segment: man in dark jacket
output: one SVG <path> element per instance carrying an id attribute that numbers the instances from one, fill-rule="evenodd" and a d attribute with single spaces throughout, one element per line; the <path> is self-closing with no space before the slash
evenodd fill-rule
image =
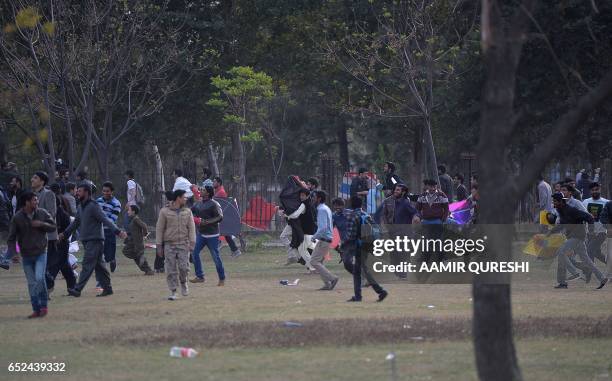
<path id="1" fill-rule="evenodd" d="M 55 256 L 48 255 L 47 264 L 47 288 L 50 294 L 55 285 L 55 279 L 60 270 L 66 282 L 67 289 L 75 288 L 76 282 L 76 278 L 73 269 L 69 262 L 69 243 L 67 239 L 61 241 L 59 240 L 55 241 Z M 71 222 L 68 210 L 69 206 L 62 200 L 65 200 L 61 194 L 61 189 L 58 183 L 53 183 L 50 188 L 56 195 L 56 215 L 55 220 L 58 232 L 61 233 L 69 226 Z"/>
<path id="2" fill-rule="evenodd" d="M 401 179 L 395 173 L 396 167 L 394 163 L 390 162 L 385 162 L 383 169 L 385 176 L 385 182 L 382 189 L 386 197 L 388 197 L 393 193 L 396 184 L 403 183 Z"/>
<path id="3" fill-rule="evenodd" d="M 466 187 L 464 184 L 464 177 L 462 174 L 458 173 L 455 176 L 454 180 L 456 187 L 455 191 L 456 197 L 456 201 L 462 201 L 467 199 L 469 195 Z"/>
<path id="4" fill-rule="evenodd" d="M 84 248 L 84 255 L 82 265 L 82 269 L 76 286 L 72 289 L 68 289 L 68 294 L 75 297 L 80 297 L 81 293 L 88 281 L 94 270 L 103 290 L 97 297 L 103 297 L 113 294 L 111 283 L 110 274 L 106 266 L 103 258 L 104 238 L 104 225 L 123 240 L 127 237 L 126 233 L 118 228 L 104 213 L 98 203 L 92 199 L 92 193 L 91 186 L 87 183 L 81 183 L 77 189 L 77 196 L 80 202 L 75 220 L 60 234 L 58 239 L 63 240 L 79 229 L 79 236 Z"/>
<path id="5" fill-rule="evenodd" d="M 358 176 L 353 178 L 350 187 L 350 195 L 351 197 L 355 196 L 359 196 L 363 201 L 365 201 L 369 190 L 368 179 L 365 168 L 360 168 L 358 172 Z"/>
<path id="6" fill-rule="evenodd" d="M 406 198 L 408 190 L 404 184 L 397 184 L 392 195 L 383 201 L 382 218 L 383 225 L 396 225 L 400 224 L 403 225 L 412 224 L 414 217 L 418 216 L 418 212 L 412 205 L 410 201 Z"/>
<path id="7" fill-rule="evenodd" d="M 373 223 L 370 216 L 362 210 L 362 200 L 357 197 L 351 197 L 350 202 L 350 209 L 345 211 L 345 216 L 348 222 L 347 231 L 347 235 L 342 244 L 349 257 L 354 257 L 354 264 L 352 268 L 354 292 L 354 296 L 349 299 L 348 302 L 362 302 L 362 296 L 361 289 L 362 283 L 362 274 L 372 288 L 378 295 L 378 302 L 382 302 L 388 295 L 388 292 L 382 288 L 371 274 L 367 264 L 367 257 L 372 242 L 362 242 L 362 237 L 361 233 L 362 221 L 369 221 L 369 223 Z M 363 244 L 367 245 L 367 248 L 363 249 Z"/>
<path id="8" fill-rule="evenodd" d="M 445 165 L 438 165 L 438 172 L 440 187 L 442 191 L 447 197 L 450 203 L 453 199 L 453 181 L 451 177 L 447 174 Z"/>
<path id="9" fill-rule="evenodd" d="M 566 254 L 568 252 L 574 252 L 581 260 L 584 266 L 596 276 L 600 283 L 597 289 L 603 288 L 609 279 L 604 278 L 602 274 L 593 263 L 587 253 L 585 244 L 586 234 L 584 223 L 588 224 L 589 234 L 592 234 L 594 225 L 594 217 L 588 213 L 569 206 L 561 193 L 555 193 L 552 197 L 554 206 L 558 213 L 560 219 L 560 223 L 550 230 L 548 234 L 556 233 L 564 230 L 567 240 L 558 250 L 556 255 L 558 260 L 557 278 L 558 284 L 555 288 L 560 289 L 565 289 L 568 287 L 566 281 L 566 271 L 569 269 L 572 274 L 569 280 L 578 278 L 577 271 L 570 261 Z"/>
<path id="10" fill-rule="evenodd" d="M 54 220 L 46 210 L 38 208 L 38 198 L 33 192 L 25 192 L 22 196 L 23 208 L 13 217 L 9 230 L 8 244 L 10 253 L 15 253 L 18 242 L 23 259 L 23 267 L 27 280 L 33 312 L 28 318 L 44 317 L 47 313 L 47 305 L 48 297 L 45 279 L 47 255 L 47 233 L 56 231 L 56 226 Z"/>
<path id="11" fill-rule="evenodd" d="M 196 243 L 192 254 L 196 276 L 189 281 L 193 283 L 202 283 L 206 280 L 200 257 L 200 252 L 205 246 L 208 247 L 215 265 L 219 280 L 218 286 L 224 286 L 225 274 L 223 264 L 219 254 L 219 224 L 223 217 L 223 213 L 220 205 L 217 201 L 213 200 L 214 192 L 214 188 L 207 185 L 202 193 L 202 200 L 195 203 L 192 209 L 197 230 L 196 237 Z"/>

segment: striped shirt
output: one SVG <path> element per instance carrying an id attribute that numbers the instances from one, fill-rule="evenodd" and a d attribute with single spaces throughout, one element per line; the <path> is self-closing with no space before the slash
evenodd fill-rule
<path id="1" fill-rule="evenodd" d="M 121 213 L 121 204 L 119 200 L 113 197 L 109 200 L 104 199 L 104 197 L 99 197 L 96 201 L 100 206 L 105 214 L 113 223 L 117 222 L 119 214 Z"/>

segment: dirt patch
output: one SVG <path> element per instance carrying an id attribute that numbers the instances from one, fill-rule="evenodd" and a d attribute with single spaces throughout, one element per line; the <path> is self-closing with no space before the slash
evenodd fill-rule
<path id="1" fill-rule="evenodd" d="M 300 326 L 287 326 L 281 321 L 239 322 L 216 323 L 208 325 L 163 325 L 115 330 L 100 337 L 84 337 L 83 341 L 94 344 L 153 345 L 157 344 L 197 346 L 207 348 L 234 348 L 259 347 L 280 348 L 301 346 L 348 345 L 361 345 L 370 344 L 449 340 L 471 340 L 471 319 L 391 318 L 389 319 L 320 319 L 296 321 Z M 521 318 L 514 321 L 515 337 L 523 338 L 540 337 L 597 338 L 612 337 L 612 316 L 602 318 L 578 317 L 556 318 Z"/>

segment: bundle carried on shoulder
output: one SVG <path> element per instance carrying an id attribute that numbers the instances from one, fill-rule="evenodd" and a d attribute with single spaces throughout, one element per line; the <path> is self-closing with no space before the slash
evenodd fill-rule
<path id="1" fill-rule="evenodd" d="M 286 184 L 281 191 L 279 197 L 280 205 L 284 210 L 286 214 L 290 214 L 296 211 L 299 207 L 301 203 L 299 195 L 300 190 L 307 189 L 306 185 L 297 175 L 292 175 L 288 177 Z"/>

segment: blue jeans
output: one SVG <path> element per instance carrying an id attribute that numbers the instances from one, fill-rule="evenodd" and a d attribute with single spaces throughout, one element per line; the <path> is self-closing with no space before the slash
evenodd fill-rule
<path id="1" fill-rule="evenodd" d="M 204 247 L 208 247 L 215 265 L 219 280 L 225 280 L 225 274 L 223 265 L 219 253 L 219 237 L 214 237 L 206 238 L 199 234 L 197 234 L 195 247 L 192 254 L 196 277 L 200 278 L 204 278 L 204 271 L 200 257 L 200 253 Z"/>
<path id="2" fill-rule="evenodd" d="M 105 262 L 109 263 L 115 260 L 116 254 L 116 235 L 109 229 L 104 229 L 104 258 Z"/>
<path id="3" fill-rule="evenodd" d="M 5 264 L 10 265 L 10 261 L 13 256 L 13 254 L 9 251 L 7 246 L 5 246 L 6 242 L 8 238 L 8 232 L 2 231 L 0 231 L 0 264 Z"/>
<path id="4" fill-rule="evenodd" d="M 46 308 L 47 306 L 48 297 L 46 283 L 46 271 L 47 253 L 45 252 L 37 256 L 23 256 L 22 264 L 28 285 L 28 289 L 31 301 L 32 307 L 35 312 L 40 312 L 41 308 Z"/>

